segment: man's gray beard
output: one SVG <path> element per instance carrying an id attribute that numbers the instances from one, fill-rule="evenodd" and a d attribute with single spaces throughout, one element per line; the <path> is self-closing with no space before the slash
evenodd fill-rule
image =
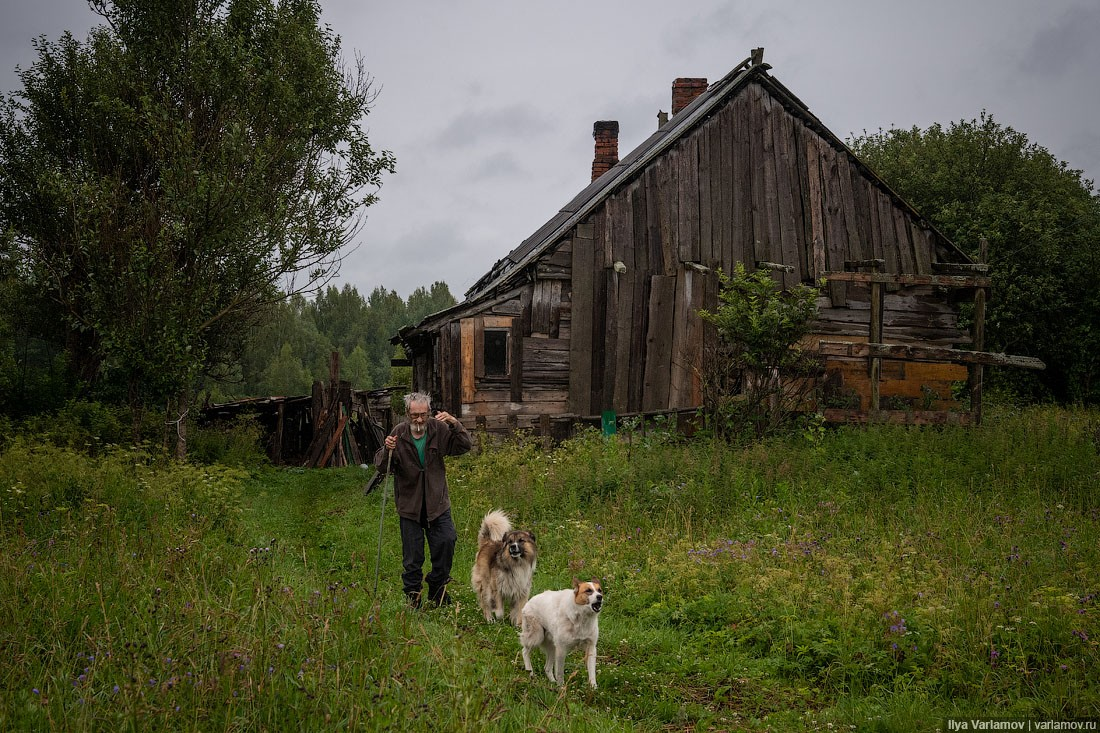
<path id="1" fill-rule="evenodd" d="M 424 433 L 426 429 L 426 425 L 417 426 L 416 424 L 410 424 L 410 429 L 414 436 L 418 437 Z"/>

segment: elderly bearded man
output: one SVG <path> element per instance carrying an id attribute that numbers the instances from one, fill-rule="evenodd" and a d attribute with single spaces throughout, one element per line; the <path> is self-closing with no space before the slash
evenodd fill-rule
<path id="1" fill-rule="evenodd" d="M 471 447 L 471 435 L 454 416 L 444 411 L 431 415 L 430 396 L 415 391 L 404 398 L 407 419 L 394 428 L 374 457 L 374 465 L 381 471 L 386 471 L 387 461 L 394 476 L 394 496 L 401 529 L 404 592 L 415 609 L 421 602 L 425 539 L 430 553 L 431 569 L 427 576 L 429 601 L 438 606 L 451 602 L 446 590 L 450 577 L 457 534 L 451 513 L 444 457 L 466 453 Z"/>

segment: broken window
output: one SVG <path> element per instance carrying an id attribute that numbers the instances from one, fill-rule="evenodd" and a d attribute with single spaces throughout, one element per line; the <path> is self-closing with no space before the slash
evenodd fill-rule
<path id="1" fill-rule="evenodd" d="M 509 372 L 508 357 L 509 353 L 508 344 L 509 331 L 502 329 L 488 329 L 484 330 L 484 351 L 483 356 L 484 376 L 507 376 Z"/>

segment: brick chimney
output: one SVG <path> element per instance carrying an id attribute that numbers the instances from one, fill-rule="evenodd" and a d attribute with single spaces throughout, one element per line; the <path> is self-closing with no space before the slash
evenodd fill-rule
<path id="1" fill-rule="evenodd" d="M 674 116 L 688 106 L 692 101 L 706 90 L 708 85 L 706 78 L 678 78 L 673 82 L 672 93 L 672 115 Z"/>
<path id="2" fill-rule="evenodd" d="M 619 160 L 618 145 L 619 123 L 615 121 L 596 121 L 593 126 L 593 136 L 595 140 L 595 148 L 592 166 L 592 181 L 594 181 L 616 164 Z"/>

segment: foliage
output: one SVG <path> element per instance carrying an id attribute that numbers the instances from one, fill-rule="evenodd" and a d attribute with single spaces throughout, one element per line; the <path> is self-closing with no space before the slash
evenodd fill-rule
<path id="1" fill-rule="evenodd" d="M 134 443 L 133 425 L 126 409 L 102 403 L 79 400 L 70 400 L 56 410 L 34 414 L 19 423 L 16 432 L 28 438 L 55 446 L 97 455 L 116 446 Z M 164 435 L 162 420 L 147 416 L 139 427 L 137 442 L 149 445 L 160 445 Z"/>
<path id="2" fill-rule="evenodd" d="M 221 422 L 211 425 L 202 425 L 191 431 L 188 440 L 188 458 L 197 464 L 210 465 L 218 464 L 245 469 L 253 469 L 265 466 L 270 463 L 265 447 L 265 432 L 254 415 L 242 415 L 230 421 Z"/>
<path id="3" fill-rule="evenodd" d="M 253 329 L 246 343 L 234 378 L 220 383 L 208 380 L 203 388 L 217 394 L 217 401 L 254 396 L 308 394 L 313 380 L 328 381 L 330 356 L 334 350 L 341 354 L 341 378 L 348 380 L 354 389 L 368 389 L 411 383 L 411 371 L 406 367 L 391 367 L 391 360 L 403 355 L 390 341 L 400 328 L 417 323 L 426 315 L 454 305 L 455 300 L 444 282 L 435 282 L 430 289 L 419 287 L 404 301 L 393 291 L 378 286 L 365 300 L 354 286 L 346 285 L 340 289 L 330 286 L 322 290 L 313 301 L 296 295 L 271 308 L 268 315 Z"/>
<path id="4" fill-rule="evenodd" d="M 1045 361 L 1046 371 L 992 370 L 992 387 L 1014 392 L 1026 401 L 1048 398 L 1094 404 L 1100 397 L 1100 336 L 1095 317 L 1100 308 L 1100 198 L 1092 182 L 1014 129 L 1000 124 L 984 111 L 978 119 L 913 129 L 895 129 L 859 136 L 848 142 L 856 153 L 972 258 L 979 259 L 981 238 L 987 238 L 993 285 L 986 320 L 987 350 L 1034 356 Z"/>
<path id="5" fill-rule="evenodd" d="M 52 304 L 39 298 L 19 275 L 19 254 L 12 237 L 0 235 L 0 414 L 20 417 L 36 412 L 56 409 L 77 392 L 64 344 L 51 329 L 49 324 L 56 322 L 57 316 Z"/>
<path id="6" fill-rule="evenodd" d="M 186 392 L 199 374 L 231 357 L 235 342 L 264 304 L 280 298 L 284 289 L 308 289 L 332 276 L 361 209 L 373 203 L 382 172 L 393 170 L 392 155 L 373 151 L 360 125 L 375 96 L 361 66 L 348 74 L 340 58 L 340 39 L 319 24 L 320 6 L 313 0 L 205 0 L 195 3 L 95 0 L 91 5 L 108 23 L 93 29 L 84 43 L 67 34 L 57 42 L 37 41 L 38 61 L 19 74 L 24 88 L 0 108 L 0 220 L 14 235 L 22 261 L 19 273 L 40 292 L 63 305 L 63 326 L 85 338 L 69 346 L 82 378 L 118 377 L 136 411 L 147 402 Z"/>
<path id="7" fill-rule="evenodd" d="M 704 362 L 704 414 L 708 427 L 727 437 L 744 434 L 758 437 L 774 430 L 803 402 L 804 390 L 812 386 L 811 380 L 803 380 L 813 365 L 812 359 L 800 347 L 800 340 L 809 333 L 816 311 L 817 289 L 800 284 L 783 291 L 766 269 L 748 273 L 742 263 L 737 263 L 731 275 L 719 271 L 718 305 L 714 311 L 701 311 L 699 316 L 716 328 L 717 346 Z"/>
<path id="8" fill-rule="evenodd" d="M 800 355 L 797 345 L 800 339 L 808 333 L 816 312 L 816 289 L 801 284 L 784 291 L 766 269 L 747 274 L 743 263 L 738 262 L 731 276 L 719 271 L 719 303 L 715 311 L 701 311 L 700 316 L 716 327 L 719 339 L 727 345 L 730 357 L 741 368 L 756 370 L 789 368 L 797 363 Z"/>
<path id="9" fill-rule="evenodd" d="M 250 478 L 236 470 L 161 463 L 140 452 L 118 451 L 93 459 L 67 450 L 18 442 L 0 454 L 0 611 L 8 621 L 0 673 L 0 728 L 17 730 L 593 730 L 937 730 L 946 716 L 1065 719 L 1100 715 L 1100 612 L 1092 570 L 1100 560 L 1096 412 L 1047 408 L 991 410 L 978 428 L 841 427 L 819 436 L 813 450 L 793 434 L 737 450 L 720 440 L 685 441 L 663 430 L 608 437 L 586 431 L 551 452 L 524 438 L 452 461 L 449 474 L 458 533 L 453 606 L 412 613 L 403 603 L 398 523 L 388 507 L 378 536 L 383 488 L 364 498 L 362 469 L 261 470 Z M 588 690 L 577 654 L 567 659 L 565 692 L 523 672 L 515 629 L 483 621 L 467 581 L 480 518 L 498 506 L 539 537 L 540 557 L 533 590 L 566 587 L 573 575 L 600 577 L 607 594 L 601 621 L 596 690 Z"/>

